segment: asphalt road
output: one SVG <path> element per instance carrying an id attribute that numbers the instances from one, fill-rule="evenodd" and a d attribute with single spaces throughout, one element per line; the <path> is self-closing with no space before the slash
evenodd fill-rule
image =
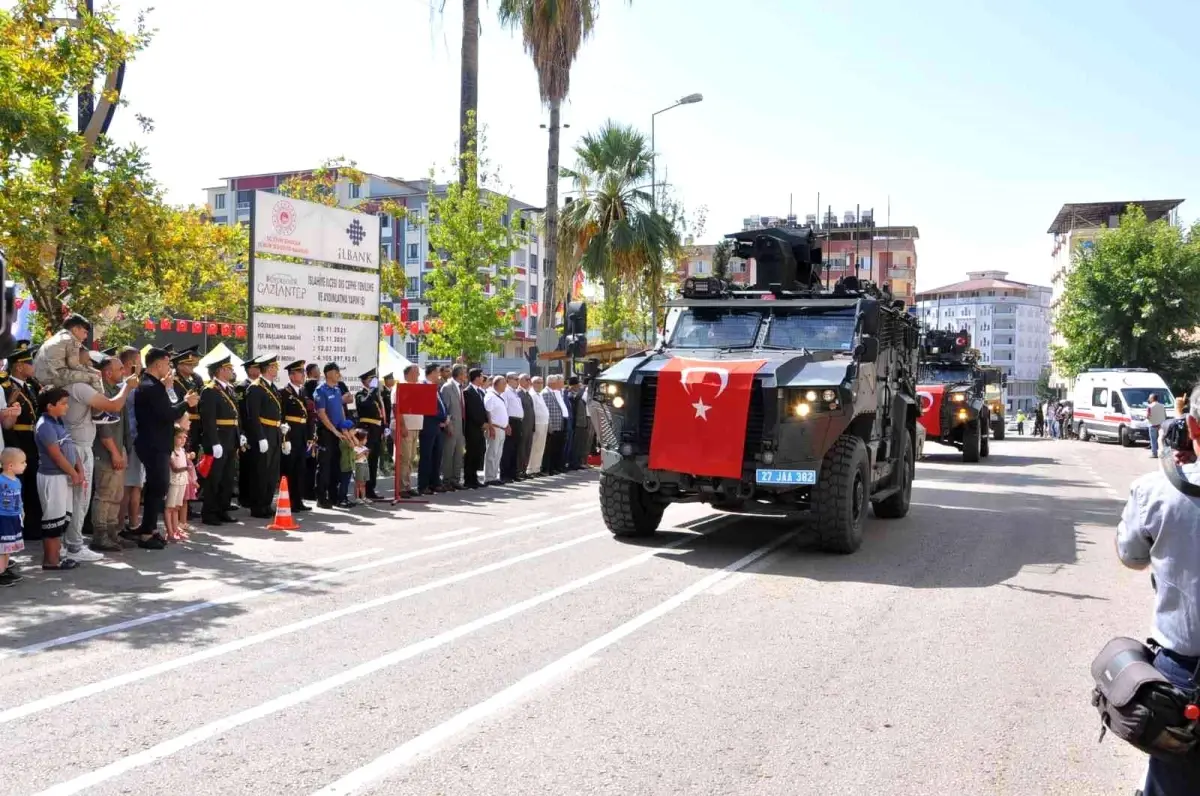
<path id="1" fill-rule="evenodd" d="M 523 796 L 538 794 L 1130 794 L 1144 770 L 1144 759 L 1112 738 L 1097 745 L 1098 722 L 1089 701 L 1089 662 L 1109 636 L 1147 633 L 1151 595 L 1147 576 L 1120 567 L 1110 539 L 1130 480 L 1153 465 L 1145 450 L 1094 444 L 1010 438 L 976 466 L 931 443 L 919 464 L 912 513 L 901 521 L 870 520 L 864 547 L 849 558 L 818 554 L 782 520 L 719 514 L 701 506 L 673 506 L 652 543 L 614 541 L 600 523 L 594 472 L 402 507 L 303 515 L 301 532 L 272 533 L 256 525 L 224 528 L 163 552 L 133 551 L 71 573 L 37 573 L 0 595 L 0 794 L 377 794 Z"/>

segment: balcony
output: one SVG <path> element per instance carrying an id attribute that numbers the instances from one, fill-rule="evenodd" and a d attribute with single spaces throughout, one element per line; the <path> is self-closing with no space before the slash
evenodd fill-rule
<path id="1" fill-rule="evenodd" d="M 237 202 L 236 212 L 240 218 L 244 216 L 248 217 L 250 213 L 250 207 L 251 203 L 249 201 Z"/>

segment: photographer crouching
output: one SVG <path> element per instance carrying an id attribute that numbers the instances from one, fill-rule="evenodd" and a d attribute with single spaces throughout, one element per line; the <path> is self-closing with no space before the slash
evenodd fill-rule
<path id="1" fill-rule="evenodd" d="M 1167 424 L 1163 436 L 1168 449 L 1163 452 L 1162 467 L 1135 480 L 1117 530 L 1116 545 L 1118 557 L 1125 566 L 1138 570 L 1150 567 L 1154 596 L 1153 634 L 1159 648 L 1154 649 L 1153 666 L 1175 687 L 1191 695 L 1195 690 L 1200 663 L 1200 463 L 1200 384 L 1192 391 L 1190 413 Z M 1143 796 L 1181 796 L 1200 793 L 1200 755 L 1194 752 L 1188 756 L 1151 755 Z"/>

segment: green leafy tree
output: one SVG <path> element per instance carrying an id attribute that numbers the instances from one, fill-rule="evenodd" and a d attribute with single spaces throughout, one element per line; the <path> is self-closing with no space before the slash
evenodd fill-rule
<path id="1" fill-rule="evenodd" d="M 480 173 L 480 148 L 473 140 L 455 166 L 466 178 L 447 183 L 444 196 L 436 193 L 434 175 L 430 174 L 430 192 L 428 198 L 428 239 L 433 250 L 434 266 L 425 296 L 430 303 L 432 314 L 440 321 L 421 343 L 424 350 L 436 357 L 462 356 L 468 361 L 479 361 L 485 355 L 499 350 L 501 341 L 511 334 L 518 317 L 514 303 L 515 291 L 509 282 L 515 270 L 509 265 L 513 253 L 525 242 L 518 224 L 508 223 L 509 203 L 505 196 L 482 187 L 489 179 Z M 495 289 L 492 295 L 487 294 L 488 285 Z"/>
<path id="2" fill-rule="evenodd" d="M 1170 375 L 1180 362 L 1180 356 L 1197 348 L 1191 337 L 1200 323 L 1200 224 L 1186 231 L 1160 220 L 1150 223 L 1141 208 L 1131 204 L 1116 228 L 1101 231 L 1092 247 L 1075 252 L 1055 326 L 1066 342 L 1051 351 L 1058 370 L 1071 378 L 1088 367 L 1142 367 Z"/>
<path id="3" fill-rule="evenodd" d="M 1042 370 L 1036 383 L 1035 390 L 1036 396 L 1040 402 L 1054 400 L 1057 396 L 1056 392 L 1050 383 L 1051 377 L 1051 369 L 1048 367 Z"/>
<path id="4" fill-rule="evenodd" d="M 716 277 L 723 279 L 728 279 L 729 269 L 729 264 L 732 256 L 733 248 L 733 242 L 728 239 L 723 239 L 714 246 L 713 263 L 713 272 Z"/>
<path id="5" fill-rule="evenodd" d="M 309 173 L 299 174 L 288 179 L 278 188 L 281 194 L 288 197 L 333 207 L 339 206 L 337 188 L 339 181 L 344 180 L 353 185 L 361 185 L 367 178 L 355 163 L 339 157 L 325 160 L 321 166 Z M 383 298 L 403 296 L 407 281 L 403 266 L 397 261 L 380 255 L 380 287 Z M 391 199 L 379 200 L 362 200 L 354 209 L 375 215 L 380 214 L 400 218 L 407 217 L 407 209 Z M 380 318 L 385 323 L 394 323 L 398 320 L 390 306 L 380 303 Z M 303 262 L 299 259 L 271 255 L 275 259 Z"/>
<path id="6" fill-rule="evenodd" d="M 89 13 L 83 0 L 66 3 L 74 18 L 56 17 L 56 3 L 46 0 L 20 0 L 8 10 L 0 10 L 0 247 L 5 250 L 13 278 L 38 303 L 43 332 L 58 327 L 67 308 L 97 320 L 97 335 L 108 341 L 127 339 L 137 332 L 142 319 L 122 306 L 151 303 L 196 317 L 215 307 L 244 306 L 245 280 L 231 266 L 245 255 L 245 230 L 208 224 L 199 209 L 169 207 L 139 145 L 119 146 L 102 133 L 104 120 L 124 103 L 119 91 L 121 69 L 149 44 L 150 36 L 140 18 L 134 32 L 122 32 L 111 10 Z M 96 91 L 96 109 L 81 132 L 73 108 L 74 97 Z M 144 131 L 152 129 L 152 121 L 141 118 Z"/>
<path id="7" fill-rule="evenodd" d="M 530 55 L 537 73 L 540 98 L 549 110 L 546 202 L 544 211 L 545 249 L 543 259 L 543 295 L 551 299 L 557 294 L 558 204 L 561 105 L 569 93 L 570 70 L 584 42 L 593 31 L 598 4 L 597 0 L 501 0 L 499 14 L 501 22 L 509 28 L 520 30 L 526 52 Z M 551 300 L 543 302 L 540 327 L 552 326 L 556 303 Z"/>

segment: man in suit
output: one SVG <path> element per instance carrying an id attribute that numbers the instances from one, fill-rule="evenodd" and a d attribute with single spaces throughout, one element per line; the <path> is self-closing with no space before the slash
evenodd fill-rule
<path id="1" fill-rule="evenodd" d="M 23 532 L 26 542 L 42 540 L 41 526 L 42 514 L 37 485 L 37 475 L 39 463 L 39 452 L 34 436 L 34 428 L 39 418 L 38 405 L 38 390 L 32 382 L 34 350 L 26 344 L 18 348 L 8 359 L 8 374 L 0 383 L 4 391 L 7 408 L 20 410 L 14 419 L 4 424 L 5 443 L 10 446 L 18 447 L 26 454 L 27 466 L 21 477 L 24 514 Z"/>
<path id="2" fill-rule="evenodd" d="M 569 403 L 562 389 L 563 384 L 562 375 L 554 374 L 549 377 L 547 386 L 543 391 L 542 396 L 547 408 L 547 431 L 542 466 L 542 472 L 548 475 L 560 474 L 565 468 L 565 454 L 570 423 Z"/>
<path id="3" fill-rule="evenodd" d="M 578 376 L 570 376 L 568 390 L 570 406 L 571 423 L 570 451 L 567 470 L 576 470 L 582 467 L 587 454 L 586 448 L 588 437 L 589 420 L 582 386 Z"/>
<path id="4" fill-rule="evenodd" d="M 278 372 L 278 355 L 270 354 L 260 356 L 256 359 L 261 375 L 247 386 L 244 395 L 245 416 L 243 432 L 248 441 L 245 469 L 253 472 L 250 482 L 253 488 L 248 501 L 243 496 L 241 504 L 251 509 L 251 516 L 260 519 L 273 519 L 272 504 L 279 484 L 281 461 L 281 430 L 283 419 L 282 403 L 274 382 Z"/>
<path id="5" fill-rule="evenodd" d="M 367 430 L 368 464 L 368 480 L 365 491 L 367 500 L 380 500 L 376 490 L 379 463 L 384 440 L 384 424 L 387 414 L 384 401 L 380 394 L 376 372 L 373 368 L 360 376 L 362 387 L 355 397 L 359 425 Z"/>
<path id="6" fill-rule="evenodd" d="M 463 391 L 463 398 L 465 418 L 463 431 L 464 449 L 464 488 L 477 489 L 482 487 L 477 474 L 483 469 L 486 444 L 485 428 L 488 424 L 488 417 L 484 404 L 484 378 L 481 368 L 472 368 L 467 373 L 467 383 Z"/>
<path id="7" fill-rule="evenodd" d="M 258 493 L 257 476 L 249 455 L 236 459 L 238 471 L 238 501 L 241 506 L 252 510 Z M 247 377 L 234 388 L 239 410 L 240 427 L 244 436 L 249 425 L 247 414 L 248 410 L 247 395 L 250 385 L 257 382 L 261 374 L 259 364 L 255 356 L 246 360 L 243 364 Z"/>
<path id="8" fill-rule="evenodd" d="M 535 407 L 530 391 L 531 382 L 528 373 L 521 373 L 518 377 L 518 384 L 517 393 L 523 409 L 523 419 L 521 427 L 520 437 L 517 441 L 517 460 L 516 479 L 521 480 L 531 476 L 527 471 L 532 450 L 535 423 L 534 418 Z"/>
<path id="9" fill-rule="evenodd" d="M 310 440 L 315 443 L 317 439 L 318 427 L 316 420 L 316 409 L 314 399 L 315 392 L 321 381 L 321 367 L 316 363 L 309 363 L 305 368 L 305 375 L 303 392 L 309 416 L 312 420 Z M 317 492 L 318 476 L 317 472 L 318 458 L 315 449 L 306 459 L 307 480 L 304 498 L 317 501 Z"/>
<path id="10" fill-rule="evenodd" d="M 173 448 L 175 423 L 189 408 L 197 406 L 198 396 L 189 393 L 182 402 L 172 404 L 167 390 L 172 385 L 170 355 L 162 349 L 151 349 L 146 356 L 146 363 L 134 403 L 138 432 L 135 444 L 139 458 L 145 469 L 145 485 L 143 489 L 143 513 L 141 525 L 137 531 L 139 546 L 148 549 L 162 549 L 166 542 L 158 531 L 157 520 L 164 509 L 169 480 L 169 460 Z"/>
<path id="11" fill-rule="evenodd" d="M 214 457 L 203 490 L 202 523 L 217 526 L 236 520 L 228 514 L 234 485 L 234 466 L 240 445 L 241 431 L 238 406 L 231 382 L 234 376 L 231 359 L 227 356 L 209 365 L 213 380 L 206 384 L 200 395 L 199 408 L 201 432 L 200 441 L 201 456 L 208 455 Z"/>
<path id="12" fill-rule="evenodd" d="M 429 495 L 446 491 L 442 484 L 441 460 L 445 430 L 448 424 L 447 410 L 439 393 L 437 399 L 438 410 L 436 414 L 424 417 L 419 439 L 418 490 L 421 494 Z M 440 368 L 437 364 L 431 363 L 425 367 L 426 381 L 436 387 L 440 380 Z"/>
<path id="13" fill-rule="evenodd" d="M 284 423 L 287 428 L 281 462 L 281 474 L 287 477 L 289 494 L 294 512 L 303 512 L 311 509 L 302 502 L 309 491 L 307 480 L 308 473 L 307 462 L 312 420 L 308 411 L 305 393 L 305 360 L 299 360 L 288 364 L 285 369 L 289 380 L 280 392 Z"/>
<path id="14" fill-rule="evenodd" d="M 452 490 L 465 487 L 465 481 L 463 473 L 465 456 L 464 424 L 465 414 L 463 391 L 467 376 L 467 367 L 458 363 L 450 371 L 450 377 L 440 387 L 439 392 L 448 414 L 447 434 L 444 442 L 443 457 L 443 485 Z"/>
<path id="15" fill-rule="evenodd" d="M 384 464 L 384 474 L 389 476 L 394 473 L 396 444 L 394 426 L 394 409 L 396 378 L 394 373 L 385 373 L 383 377 L 383 384 L 381 388 L 381 397 L 384 403 L 385 412 L 384 437 L 381 454 L 381 460 Z"/>

